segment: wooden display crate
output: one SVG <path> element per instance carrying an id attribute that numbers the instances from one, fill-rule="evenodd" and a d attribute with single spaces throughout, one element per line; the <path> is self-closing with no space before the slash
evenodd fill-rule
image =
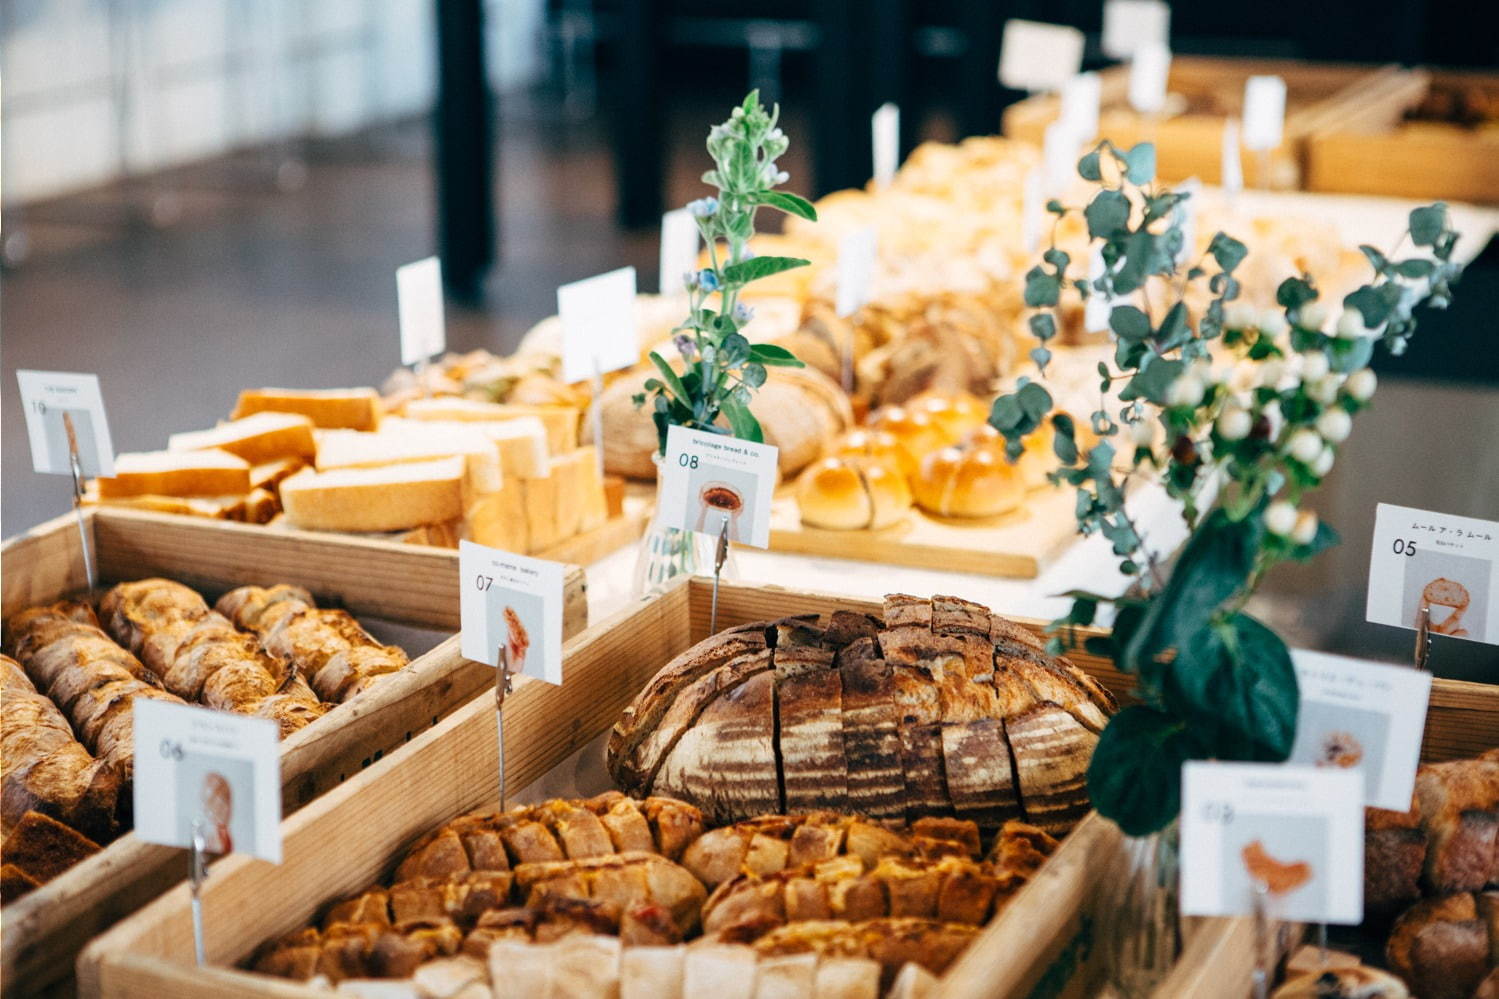
<path id="1" fill-rule="evenodd" d="M 307 587 L 323 606 L 341 606 L 378 630 L 409 625 L 448 636 L 458 630 L 458 561 L 456 552 L 298 532 L 267 532 L 256 527 L 114 509 L 96 509 L 84 513 L 102 585 L 152 576 L 169 577 L 201 591 L 210 601 L 236 585 L 290 583 Z M 86 941 L 187 875 L 181 851 L 148 844 L 127 833 L 97 854 L 3 909 L 0 968 L 5 996 L 66 992 L 74 959 Z M 282 742 L 283 808 L 290 813 L 426 729 L 493 683 L 493 671 L 460 656 L 457 637 L 449 637 L 372 690 L 339 707 Z M 76 520 L 71 513 L 6 542 L 3 547 L 3 617 L 87 589 Z M 574 635 L 587 625 L 587 594 L 582 569 L 570 567 L 565 586 L 564 632 Z"/>
<path id="2" fill-rule="evenodd" d="M 238 970 L 260 944 L 308 923 L 328 901 L 360 891 L 388 873 L 391 862 L 412 840 L 460 814 L 495 804 L 498 792 L 498 761 L 492 700 L 483 696 L 283 823 L 284 863 L 277 867 L 249 857 L 231 857 L 214 866 L 203 893 L 209 968 L 195 967 L 188 889 L 181 885 L 89 946 L 78 962 L 82 996 L 169 999 L 210 994 L 237 999 L 316 999 L 329 993 L 300 984 Z M 567 644 L 561 688 L 522 678 L 505 706 L 507 786 L 518 789 L 533 783 L 609 728 L 625 706 L 664 663 L 709 634 L 711 584 L 693 579 L 593 627 Z M 1094 994 L 1101 972 L 1090 911 L 1120 832 L 1094 814 L 1078 826 L 1033 880 L 983 933 L 943 979 L 943 997 L 1080 996 Z M 1248 981 L 1248 921 L 1226 919 L 1195 922 L 1179 973 L 1159 995 L 1211 999 L 1230 994 L 1232 981 Z M 878 611 L 880 604 L 771 587 L 724 583 L 719 594 L 719 628 L 791 614 L 835 610 Z M 1499 689 L 1462 683 L 1459 703 L 1433 702 L 1430 729 L 1446 730 L 1455 719 L 1460 733 L 1437 741 L 1440 751 L 1462 755 L 1499 742 Z M 1129 681 L 1105 660 L 1079 652 L 1075 660 L 1120 695 Z"/>
<path id="3" fill-rule="evenodd" d="M 1363 106 L 1357 96 L 1380 81 L 1407 76 L 1394 68 L 1322 64 L 1288 60 L 1259 60 L 1179 56 L 1172 59 L 1168 81 L 1168 108 L 1158 116 L 1142 116 L 1128 107 L 1128 66 L 1120 66 L 1101 71 L 1099 138 L 1107 138 L 1124 149 L 1143 140 L 1156 144 L 1158 175 L 1162 180 L 1175 183 L 1193 177 L 1214 185 L 1221 182 L 1222 140 L 1227 118 L 1241 118 L 1244 84 L 1251 75 L 1280 75 L 1287 83 L 1287 101 L 1283 143 L 1268 155 L 1268 179 L 1258 156 L 1245 151 L 1243 158 L 1246 184 L 1274 189 L 1300 189 L 1304 175 L 1306 142 L 1310 136 L 1349 118 L 1375 128 L 1383 116 L 1399 117 L 1385 105 Z M 1003 114 L 1004 135 L 1042 145 L 1046 128 L 1056 120 L 1060 111 L 1059 95 L 1038 95 L 1009 106 Z M 1186 107 L 1174 110 L 1169 102 L 1185 98 Z"/>
<path id="4" fill-rule="evenodd" d="M 1412 88 L 1370 87 L 1360 98 L 1368 107 L 1379 107 L 1382 113 L 1373 122 L 1342 121 L 1313 135 L 1308 142 L 1307 190 L 1499 204 L 1499 118 L 1477 128 L 1434 122 L 1402 122 L 1404 111 L 1419 104 L 1431 90 L 1469 90 L 1483 96 L 1489 107 L 1499 107 L 1499 73 L 1418 72 L 1410 75 L 1418 84 Z"/>

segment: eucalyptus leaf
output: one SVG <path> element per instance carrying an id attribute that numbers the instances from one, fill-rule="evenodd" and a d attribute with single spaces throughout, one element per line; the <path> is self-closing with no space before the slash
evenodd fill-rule
<path id="1" fill-rule="evenodd" d="M 1091 182 L 1098 182 L 1102 178 L 1099 151 L 1095 149 L 1081 157 L 1077 165 L 1077 171 L 1080 177 Z"/>
<path id="2" fill-rule="evenodd" d="M 1018 389 L 1016 397 L 1023 412 L 1033 420 L 1038 421 L 1051 409 L 1053 402 L 1051 395 L 1043 386 L 1035 382 L 1029 382 Z"/>
<path id="3" fill-rule="evenodd" d="M 1373 269 L 1378 273 L 1382 273 L 1389 265 L 1389 261 L 1381 251 L 1371 245 L 1360 245 L 1358 248 L 1368 261 Z"/>
<path id="4" fill-rule="evenodd" d="M 1052 356 L 1052 352 L 1046 348 L 1038 346 L 1029 351 L 1029 357 L 1043 373 Z"/>
<path id="5" fill-rule="evenodd" d="M 1239 266 L 1247 255 L 1247 247 L 1240 241 L 1222 232 L 1217 232 L 1209 243 L 1208 251 L 1224 272 L 1231 273 Z"/>
<path id="6" fill-rule="evenodd" d="M 1126 177 L 1130 183 L 1142 187 L 1150 182 L 1154 177 L 1156 169 L 1156 153 L 1154 145 L 1148 141 L 1134 145 L 1124 156 Z"/>
<path id="7" fill-rule="evenodd" d="M 1169 385 L 1180 376 L 1185 366 L 1181 361 L 1167 359 L 1147 352 L 1145 356 L 1148 360 L 1121 390 L 1119 399 L 1126 401 L 1142 398 L 1158 405 L 1164 405 Z"/>
<path id="8" fill-rule="evenodd" d="M 1412 258 L 1399 262 L 1396 266 L 1396 272 L 1403 277 L 1413 279 L 1419 279 L 1431 276 L 1436 268 L 1436 264 L 1429 260 L 1418 258 Z"/>
<path id="9" fill-rule="evenodd" d="M 1431 205 L 1413 209 L 1409 216 L 1409 229 L 1412 241 L 1416 246 L 1433 246 L 1444 231 L 1447 224 L 1447 206 L 1440 201 Z"/>
<path id="10" fill-rule="evenodd" d="M 1055 319 L 1050 313 L 1038 313 L 1029 317 L 1028 324 L 1031 333 L 1038 339 L 1044 341 L 1050 340 L 1055 336 L 1057 329 Z"/>
<path id="11" fill-rule="evenodd" d="M 1111 239 L 1127 229 L 1130 212 L 1130 203 L 1125 195 L 1117 191 L 1106 189 L 1099 192 L 1087 206 L 1084 215 L 1090 237 L 1097 239 Z"/>
<path id="12" fill-rule="evenodd" d="M 1079 454 L 1075 439 L 1075 426 L 1072 417 L 1065 413 L 1057 413 L 1052 416 L 1051 420 L 1054 431 L 1053 440 L 1053 450 L 1059 460 L 1068 465 L 1075 464 Z"/>
<path id="13" fill-rule="evenodd" d="M 1149 337 L 1152 332 L 1150 320 L 1142 310 L 1132 305 L 1115 305 L 1109 314 L 1109 327 L 1118 337 L 1124 340 L 1140 341 Z M 1106 369 L 1102 373 L 1107 375 Z"/>
<path id="14" fill-rule="evenodd" d="M 756 362 L 747 362 L 740 369 L 740 377 L 745 386 L 752 388 L 759 388 L 765 384 L 767 377 L 766 367 Z"/>
<path id="15" fill-rule="evenodd" d="M 1188 321 L 1188 312 L 1185 302 L 1178 301 L 1167 313 L 1161 324 L 1157 336 L 1161 350 L 1170 350 L 1183 345 L 1191 336 L 1191 330 Z"/>
<path id="16" fill-rule="evenodd" d="M 1033 308 L 1053 307 L 1059 303 L 1061 284 L 1058 278 L 1037 266 L 1027 273 L 1024 288 L 1024 304 Z"/>
<path id="17" fill-rule="evenodd" d="M 1319 295 L 1308 279 L 1294 277 L 1283 280 L 1277 289 L 1276 298 L 1278 304 L 1287 309 L 1296 309 L 1316 299 Z"/>

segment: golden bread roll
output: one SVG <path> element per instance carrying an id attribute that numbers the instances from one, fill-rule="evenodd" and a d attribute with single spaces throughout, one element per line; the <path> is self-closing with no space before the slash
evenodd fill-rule
<path id="1" fill-rule="evenodd" d="M 987 425 L 989 410 L 979 399 L 966 393 L 951 395 L 936 393 L 924 393 L 906 404 L 907 408 L 927 413 L 948 438 L 949 443 L 955 443 L 970 433 Z"/>
<path id="2" fill-rule="evenodd" d="M 884 431 L 894 436 L 918 462 L 952 442 L 948 440 L 944 432 L 931 415 L 923 411 L 899 406 L 889 406 L 879 410 L 867 421 L 870 429 Z"/>
<path id="3" fill-rule="evenodd" d="M 972 447 L 986 447 L 994 451 L 1004 460 L 1015 468 L 1025 489 L 1037 489 L 1049 485 L 1047 475 L 1057 464 L 1053 449 L 1055 430 L 1048 421 L 1024 438 L 1022 454 L 1011 463 L 1006 453 L 1006 440 L 1002 433 L 985 423 L 969 433 L 959 444 Z"/>
<path id="4" fill-rule="evenodd" d="M 981 438 L 976 441 L 968 441 L 928 455 L 912 484 L 915 501 L 926 511 L 942 516 L 969 518 L 991 517 L 1014 510 L 1021 501 L 1025 486 L 1020 470 L 1008 462 L 1002 450 L 987 443 Z"/>
<path id="5" fill-rule="evenodd" d="M 895 435 L 887 431 L 868 428 L 859 428 L 846 435 L 834 448 L 834 456 L 853 458 L 863 461 L 871 460 L 891 467 L 907 478 L 915 475 L 919 468 L 919 461 L 904 446 Z"/>
<path id="6" fill-rule="evenodd" d="M 797 484 L 797 495 L 803 523 L 808 526 L 834 530 L 880 529 L 898 522 L 910 509 L 912 497 L 905 477 L 894 467 L 873 459 L 861 460 L 845 457 L 829 457 L 813 464 L 800 477 Z"/>

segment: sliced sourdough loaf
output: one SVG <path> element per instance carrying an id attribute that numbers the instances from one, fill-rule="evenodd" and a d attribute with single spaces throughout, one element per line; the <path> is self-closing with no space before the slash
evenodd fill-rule
<path id="1" fill-rule="evenodd" d="M 175 496 L 207 496 L 242 495 L 250 491 L 250 464 L 243 459 L 221 449 L 185 452 L 142 452 L 119 454 L 115 460 L 115 475 L 98 479 L 98 494 L 104 500 L 146 495 Z"/>
<path id="2" fill-rule="evenodd" d="M 323 472 L 306 469 L 281 482 L 281 498 L 287 521 L 294 527 L 313 530 L 352 531 L 393 531 L 458 519 L 463 516 L 465 464 L 462 458 L 454 457 L 425 462 L 415 462 L 371 468 L 347 468 Z"/>
<path id="3" fill-rule="evenodd" d="M 383 414 L 379 394 L 372 388 L 305 390 L 274 388 L 242 390 L 231 418 L 236 420 L 265 411 L 300 414 L 310 418 L 316 428 L 331 429 L 375 430 Z"/>
<path id="4" fill-rule="evenodd" d="M 256 465 L 288 459 L 310 460 L 315 452 L 311 419 L 305 415 L 267 411 L 224 423 L 206 430 L 172 434 L 168 440 L 168 451 L 179 452 L 217 449 L 226 451 Z"/>

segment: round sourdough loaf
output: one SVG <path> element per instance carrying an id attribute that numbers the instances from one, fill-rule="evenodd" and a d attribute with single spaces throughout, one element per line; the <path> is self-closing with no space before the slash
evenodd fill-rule
<path id="1" fill-rule="evenodd" d="M 668 794 L 696 804 L 715 823 L 763 814 L 828 809 L 893 819 L 956 815 L 988 829 L 1022 818 L 1054 834 L 1067 831 L 1087 811 L 1086 771 L 1097 738 L 1115 705 L 1106 690 L 1066 659 L 1047 655 L 1034 633 L 975 604 L 952 597 L 924 598 L 887 596 L 881 617 L 846 612 L 796 617 L 735 627 L 699 643 L 662 668 L 625 711 L 611 734 L 607 763 L 618 785 L 632 793 Z"/>

